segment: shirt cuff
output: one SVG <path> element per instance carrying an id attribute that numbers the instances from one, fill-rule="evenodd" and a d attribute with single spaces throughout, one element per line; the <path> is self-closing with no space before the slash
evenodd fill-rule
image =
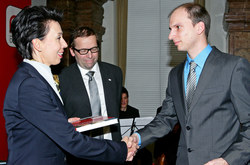
<path id="1" fill-rule="evenodd" d="M 139 133 L 135 132 L 135 134 L 137 134 L 139 140 L 138 145 L 139 146 L 141 146 L 141 137 Z"/>

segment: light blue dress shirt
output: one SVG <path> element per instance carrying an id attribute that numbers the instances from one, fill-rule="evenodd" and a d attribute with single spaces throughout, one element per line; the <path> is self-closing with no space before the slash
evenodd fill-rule
<path id="1" fill-rule="evenodd" d="M 196 86 L 198 82 L 200 76 L 205 63 L 208 56 L 212 50 L 212 47 L 208 44 L 206 48 L 201 51 L 194 59 L 191 59 L 187 53 L 187 58 L 184 68 L 184 84 L 185 92 L 186 94 L 186 90 L 187 80 L 190 68 L 190 62 L 194 61 L 197 65 L 196 70 L 195 68 L 196 76 Z"/>

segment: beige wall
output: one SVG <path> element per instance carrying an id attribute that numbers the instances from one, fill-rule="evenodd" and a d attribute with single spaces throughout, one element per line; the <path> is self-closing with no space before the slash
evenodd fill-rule
<path id="1" fill-rule="evenodd" d="M 46 4 L 47 0 L 32 0 L 31 3 L 32 1 L 32 6 L 46 6 L 47 2 Z"/>
<path id="2" fill-rule="evenodd" d="M 116 21 L 115 15 L 116 17 L 115 10 L 115 0 L 113 1 L 108 1 L 103 5 L 104 11 L 103 27 L 105 27 L 105 33 L 102 38 L 103 42 L 102 43 L 102 59 L 100 60 L 117 65 L 116 47 L 116 24 L 115 19 Z"/>
<path id="3" fill-rule="evenodd" d="M 211 27 L 209 36 L 209 40 L 211 45 L 215 45 L 222 51 L 227 52 L 228 50 L 227 33 L 228 32 L 224 31 L 223 24 L 223 20 L 225 9 L 226 0 L 208 0 L 210 1 L 205 1 L 206 3 L 206 7 L 211 17 Z M 102 61 L 105 61 L 116 65 L 117 64 L 116 49 L 116 45 L 115 36 L 116 32 L 115 11 L 115 0 L 113 1 L 108 1 L 103 5 L 104 9 L 104 16 L 103 25 L 106 29 L 105 33 L 103 37 L 102 50 Z M 35 0 L 38 1 L 40 0 Z"/>
<path id="4" fill-rule="evenodd" d="M 210 14 L 211 20 L 211 24 L 209 36 L 209 41 L 211 45 L 216 45 L 218 49 L 219 49 L 224 52 L 228 52 L 228 44 L 227 40 L 228 38 L 227 33 L 224 29 L 223 24 L 224 14 L 225 12 L 226 0 L 210 0 L 205 2 L 207 3 L 205 4 L 206 8 Z"/>

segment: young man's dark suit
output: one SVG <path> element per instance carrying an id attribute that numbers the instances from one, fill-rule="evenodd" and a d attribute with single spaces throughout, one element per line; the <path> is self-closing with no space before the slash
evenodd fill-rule
<path id="1" fill-rule="evenodd" d="M 154 120 L 143 129 L 138 131 L 142 139 L 142 147 L 167 134 L 175 125 L 179 121 L 181 128 L 181 132 L 177 156 L 177 165 L 201 165 L 213 159 L 221 157 L 227 161 L 231 165 L 242 165 L 247 163 L 250 158 L 250 70 L 250 65 L 247 60 L 239 57 L 226 54 L 213 47 L 211 52 L 206 61 L 198 82 L 196 90 L 190 108 L 191 112 L 187 112 L 186 105 L 184 87 L 183 72 L 185 63 L 180 64 L 169 73 L 168 86 L 166 93 L 166 97 L 163 103 L 162 111 L 156 116 Z"/>

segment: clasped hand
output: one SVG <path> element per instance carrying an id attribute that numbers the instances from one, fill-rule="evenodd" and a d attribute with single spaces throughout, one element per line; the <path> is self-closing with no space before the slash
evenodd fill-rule
<path id="1" fill-rule="evenodd" d="M 132 161 L 136 153 L 139 148 L 138 143 L 135 141 L 133 137 L 125 137 L 121 140 L 124 141 L 126 143 L 128 151 L 127 153 L 127 157 L 126 161 Z"/>
<path id="2" fill-rule="evenodd" d="M 126 143 L 128 151 L 127 153 L 127 157 L 126 161 L 132 161 L 134 156 L 135 156 L 136 153 L 138 148 L 139 148 L 138 143 L 138 142 L 133 135 L 129 137 L 125 137 L 121 140 L 124 141 Z M 80 118 L 76 117 L 72 117 L 74 118 L 70 118 L 69 117 L 68 122 L 71 123 L 75 121 L 80 120 Z"/>

